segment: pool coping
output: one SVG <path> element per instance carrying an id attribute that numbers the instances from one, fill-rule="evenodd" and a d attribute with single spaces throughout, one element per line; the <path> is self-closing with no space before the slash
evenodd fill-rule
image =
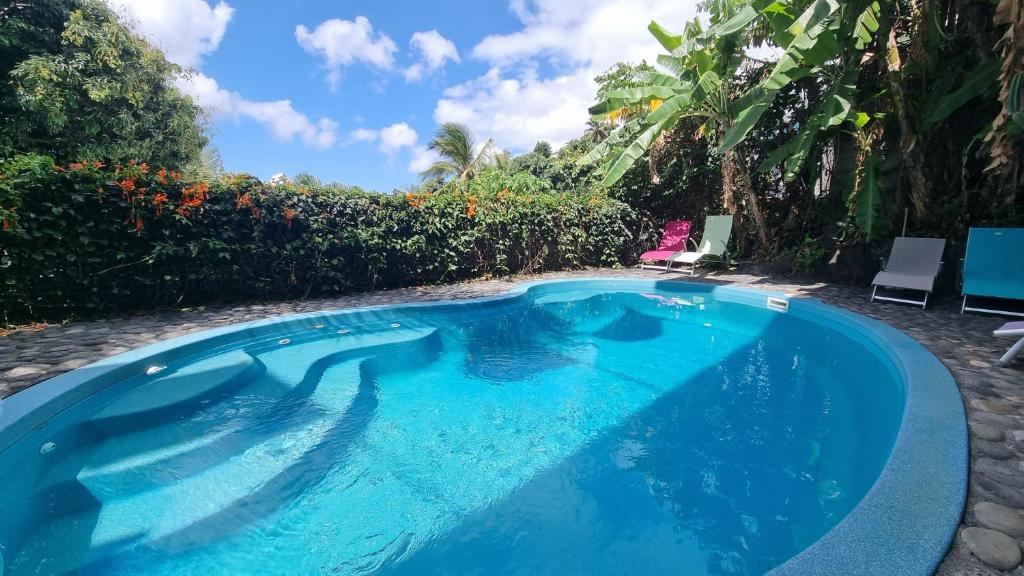
<path id="1" fill-rule="evenodd" d="M 889 356 L 902 377 L 906 396 L 903 419 L 888 460 L 872 488 L 841 522 L 811 546 L 773 570 L 770 574 L 932 574 L 942 560 L 959 526 L 966 497 L 968 462 L 966 417 L 956 382 L 942 363 L 918 342 L 890 325 L 810 298 L 788 296 L 781 292 L 697 282 L 592 277 L 519 283 L 503 294 L 482 297 L 337 309 L 273 317 L 192 333 L 121 353 L 55 377 L 0 400 L 0 453 L 68 408 L 153 364 L 160 364 L 229 342 L 279 335 L 292 330 L 308 331 L 312 323 L 331 328 L 372 321 L 377 312 L 453 306 L 471 306 L 516 299 L 541 286 L 584 284 L 640 290 L 701 291 L 727 296 L 729 300 L 763 306 L 768 295 L 789 301 L 789 314 L 828 320 L 869 337 Z"/>

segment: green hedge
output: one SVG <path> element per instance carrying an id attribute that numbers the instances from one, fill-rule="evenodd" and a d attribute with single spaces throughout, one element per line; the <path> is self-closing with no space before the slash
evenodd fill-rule
<path id="1" fill-rule="evenodd" d="M 212 184 L 182 181 L 178 174 L 140 164 L 110 167 L 93 162 L 56 167 L 48 157 L 22 156 L 0 164 L 0 270 L 4 320 L 12 322 L 162 306 L 313 296 L 374 288 L 440 282 L 473 277 L 624 263 L 635 258 L 637 215 L 627 205 L 601 195 L 575 196 L 553 192 L 547 182 L 522 174 L 486 173 L 462 191 L 431 194 L 368 194 L 323 187 L 308 189 L 289 184 L 269 185 L 247 175 L 229 175 Z"/>

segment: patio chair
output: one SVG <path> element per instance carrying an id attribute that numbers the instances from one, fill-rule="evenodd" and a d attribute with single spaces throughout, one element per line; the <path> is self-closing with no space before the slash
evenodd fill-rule
<path id="1" fill-rule="evenodd" d="M 639 268 L 646 269 L 668 269 L 667 261 L 673 256 L 681 252 L 685 252 L 687 242 L 690 238 L 691 221 L 685 220 L 673 220 L 666 222 L 661 242 L 657 249 L 643 253 L 640 258 Z M 666 262 L 666 265 L 652 265 L 653 262 Z"/>
<path id="2" fill-rule="evenodd" d="M 963 281 L 962 290 L 963 300 L 961 312 L 972 311 L 1024 316 L 1020 310 L 1000 309 L 998 305 L 989 301 L 980 306 L 969 306 L 969 298 L 983 298 L 1007 300 L 1024 300 L 1024 228 L 970 228 L 963 268 Z"/>
<path id="3" fill-rule="evenodd" d="M 1019 337 L 1018 341 L 1010 347 L 1008 351 L 1004 354 L 996 364 L 998 366 L 1007 366 L 1024 348 L 1024 321 L 1008 322 L 992 333 L 998 337 Z"/>
<path id="4" fill-rule="evenodd" d="M 727 245 L 730 238 L 733 222 L 733 215 L 715 215 L 706 217 L 704 229 L 700 243 L 695 251 L 678 253 L 670 257 L 667 262 L 666 271 L 688 272 L 693 275 L 697 264 L 707 262 L 724 262 L 727 254 Z M 682 264 L 680 268 L 673 268 L 672 264 Z"/>
<path id="5" fill-rule="evenodd" d="M 941 269 L 945 243 L 945 239 L 900 237 L 895 239 L 889 257 L 882 270 L 874 277 L 871 301 L 879 300 L 919 305 L 924 309 L 927 304 L 928 298 L 933 290 L 935 281 Z M 877 294 L 879 287 L 886 289 L 898 289 L 924 293 L 924 299 L 919 301 L 907 298 L 882 295 Z"/>

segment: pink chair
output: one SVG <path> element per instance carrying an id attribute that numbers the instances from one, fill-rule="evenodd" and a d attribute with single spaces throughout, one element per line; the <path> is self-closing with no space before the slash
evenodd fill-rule
<path id="1" fill-rule="evenodd" d="M 640 258 L 641 262 L 638 267 L 646 269 L 662 269 L 667 270 L 671 263 L 670 259 L 675 255 L 686 251 L 686 245 L 690 238 L 691 221 L 685 220 L 673 220 L 666 222 L 661 243 L 657 249 L 643 253 Z M 665 265 L 650 266 L 649 262 L 665 262 Z"/>

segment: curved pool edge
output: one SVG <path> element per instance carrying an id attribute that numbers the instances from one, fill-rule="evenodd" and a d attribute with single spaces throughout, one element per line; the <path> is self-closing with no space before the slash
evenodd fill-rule
<path id="1" fill-rule="evenodd" d="M 538 281 L 515 284 L 506 293 L 483 297 L 383 305 L 278 316 L 195 332 L 115 355 L 43 381 L 0 401 L 0 453 L 65 410 L 153 364 L 159 364 L 233 342 L 276 335 L 293 330 L 309 330 L 311 324 L 322 323 L 331 328 L 373 320 L 380 311 L 402 311 L 458 305 L 478 305 L 511 300 L 559 286 L 585 285 L 604 290 L 618 289 L 709 292 L 730 301 L 764 307 L 768 295 L 789 301 L 788 314 L 830 324 L 834 329 L 855 331 L 873 341 L 891 359 L 904 383 L 906 402 L 899 431 L 888 459 L 874 485 L 849 514 L 819 540 L 769 573 L 773 575 L 820 574 L 931 575 L 944 557 L 960 523 L 966 499 L 968 464 L 968 433 L 963 403 L 954 377 L 934 355 L 908 335 L 880 321 L 812 299 L 752 288 L 677 280 L 624 279 L 599 277 Z"/>

